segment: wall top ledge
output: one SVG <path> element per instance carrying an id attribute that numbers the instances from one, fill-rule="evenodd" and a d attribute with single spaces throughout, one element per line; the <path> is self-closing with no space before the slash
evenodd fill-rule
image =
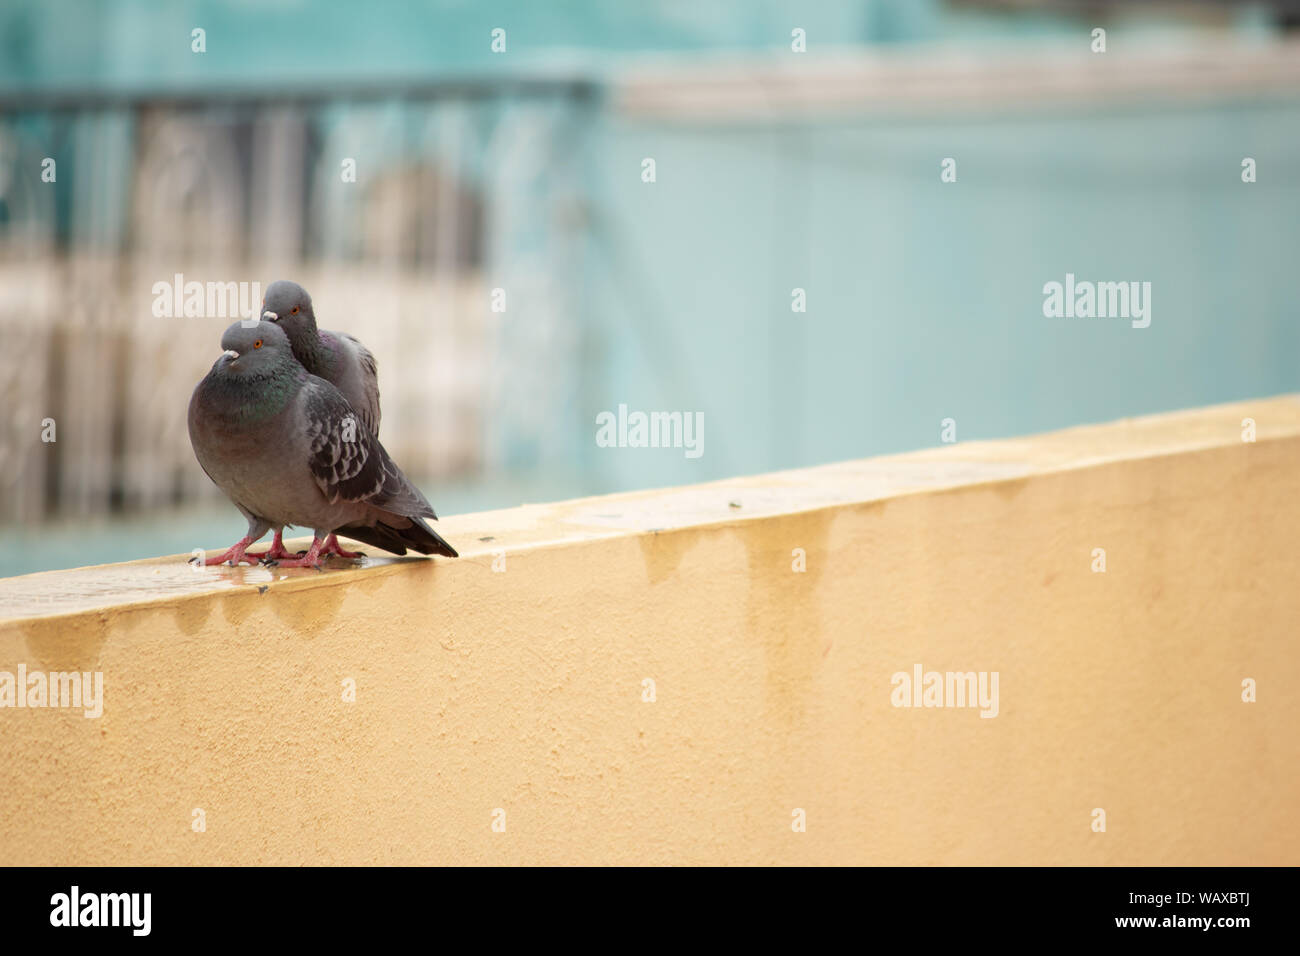
<path id="1" fill-rule="evenodd" d="M 973 485 L 1011 481 L 1034 475 L 1094 467 L 1112 462 L 1244 445 L 1244 419 L 1254 420 L 1258 443 L 1300 437 L 1300 393 L 1165 413 L 1005 440 L 961 442 L 909 453 L 674 488 L 633 492 L 448 517 L 438 523 L 438 530 L 462 552 L 459 559 L 368 557 L 360 566 L 341 561 L 321 571 L 259 567 L 194 568 L 185 554 L 0 579 L 0 631 L 28 620 L 187 599 L 235 589 L 277 587 L 312 588 L 344 583 L 356 577 L 407 573 L 435 560 L 440 574 L 473 575 L 489 570 L 495 553 L 580 544 L 584 541 L 739 522 Z M 243 528 L 232 509 L 232 537 Z"/>

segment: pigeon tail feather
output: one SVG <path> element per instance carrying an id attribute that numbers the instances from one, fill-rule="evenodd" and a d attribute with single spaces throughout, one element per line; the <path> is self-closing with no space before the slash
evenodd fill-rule
<path id="1" fill-rule="evenodd" d="M 334 529 L 337 534 L 381 548 L 400 555 L 406 554 L 408 548 L 422 554 L 434 554 L 450 557 L 459 557 L 458 552 L 420 517 L 409 517 L 409 527 L 399 528 L 381 522 L 374 525 L 353 525 Z"/>

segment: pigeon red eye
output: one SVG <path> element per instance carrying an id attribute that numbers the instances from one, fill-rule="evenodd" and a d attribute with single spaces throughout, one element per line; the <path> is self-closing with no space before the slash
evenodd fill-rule
<path id="1" fill-rule="evenodd" d="M 263 340 L 260 339 L 254 342 L 253 349 L 260 349 L 263 344 Z"/>
<path id="2" fill-rule="evenodd" d="M 299 307 L 293 307 L 291 310 L 291 314 L 298 314 L 299 310 Z"/>

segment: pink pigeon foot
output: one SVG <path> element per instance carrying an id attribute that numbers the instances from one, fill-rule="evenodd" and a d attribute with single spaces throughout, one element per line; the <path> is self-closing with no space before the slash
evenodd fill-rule
<path id="1" fill-rule="evenodd" d="M 254 556 L 246 554 L 246 549 L 253 542 L 247 535 L 230 548 L 216 557 L 208 558 L 202 563 L 206 566 L 212 566 L 228 562 L 231 566 L 235 566 L 246 561 L 250 565 L 258 563 Z M 190 563 L 194 563 L 196 559 L 191 557 Z"/>
<path id="2" fill-rule="evenodd" d="M 334 555 L 348 559 L 357 559 L 365 556 L 363 552 L 349 551 L 342 548 L 339 543 L 336 534 L 332 533 L 326 538 L 321 554 L 324 556 Z"/>
<path id="3" fill-rule="evenodd" d="M 282 567 L 311 567 L 320 570 L 322 543 L 322 539 L 314 538 L 310 549 L 304 556 L 287 559 L 278 559 L 267 562 Z"/>
<path id="4" fill-rule="evenodd" d="M 292 553 L 286 550 L 283 545 L 282 536 L 282 530 L 276 530 L 272 544 L 266 552 L 248 552 L 247 557 L 255 558 L 261 560 L 268 560 L 291 559 L 299 556 L 305 552 Z"/>

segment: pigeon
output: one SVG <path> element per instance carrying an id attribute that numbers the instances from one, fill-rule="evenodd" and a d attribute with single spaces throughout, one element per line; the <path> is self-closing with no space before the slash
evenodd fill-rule
<path id="1" fill-rule="evenodd" d="M 263 300 L 261 318 L 278 324 L 287 335 L 295 357 L 307 371 L 335 385 L 357 412 L 360 420 L 371 434 L 378 436 L 381 414 L 376 362 L 370 351 L 356 338 L 347 334 L 318 329 L 310 295 L 300 284 L 285 280 L 277 280 L 268 287 Z"/>
<path id="2" fill-rule="evenodd" d="M 326 547 L 325 539 L 338 532 L 400 555 L 408 551 L 456 557 L 458 553 L 422 519 L 437 517 L 431 505 L 391 459 L 376 437 L 361 424 L 359 414 L 335 386 L 308 371 L 295 359 L 288 336 L 278 325 L 260 320 L 253 326 L 238 322 L 227 328 L 220 343 L 224 351 L 192 394 L 187 417 L 191 443 L 200 466 L 248 520 L 248 533 L 224 553 L 205 560 L 205 565 L 251 563 L 257 558 L 246 549 L 271 529 L 295 525 L 313 528 L 315 538 L 306 554 L 275 559 L 283 567 L 320 567 L 321 559 L 342 549 Z"/>
<path id="3" fill-rule="evenodd" d="M 286 279 L 270 283 L 263 298 L 261 319 L 278 323 L 288 336 L 295 357 L 307 371 L 335 385 L 356 411 L 360 422 L 373 436 L 378 437 L 381 414 L 376 362 L 371 352 L 357 339 L 350 335 L 318 329 L 310 295 L 301 285 Z M 272 545 L 266 556 L 271 558 L 292 557 L 282 546 L 282 529 L 276 528 Z M 345 557 L 359 557 L 360 553 L 344 551 L 339 545 L 336 537 L 332 535 L 326 541 L 326 549 Z"/>

